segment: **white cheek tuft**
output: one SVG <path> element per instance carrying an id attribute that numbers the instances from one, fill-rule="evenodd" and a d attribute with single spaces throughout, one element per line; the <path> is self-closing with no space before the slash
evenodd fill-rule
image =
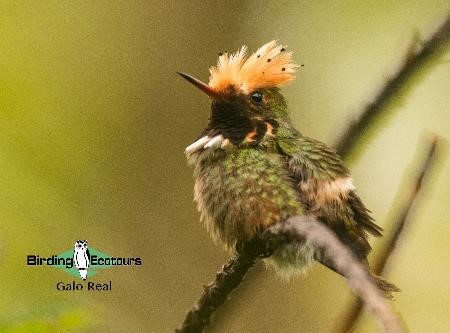
<path id="1" fill-rule="evenodd" d="M 212 139 L 208 136 L 204 136 L 193 143 L 187 147 L 186 146 L 185 153 L 187 155 L 189 155 L 195 152 L 201 148 L 203 148 L 205 144 L 209 142 Z"/>
<path id="2" fill-rule="evenodd" d="M 230 144 L 230 140 L 228 139 L 226 139 L 222 141 L 221 148 L 224 149 Z"/>
<path id="3" fill-rule="evenodd" d="M 218 135 L 214 137 L 206 144 L 205 144 L 203 148 L 205 149 L 210 148 L 215 148 L 221 145 L 224 139 L 223 135 Z"/>
<path id="4" fill-rule="evenodd" d="M 205 136 L 199 139 L 190 145 L 185 149 L 185 154 L 189 156 L 198 151 L 203 149 L 207 149 L 209 148 L 214 149 L 219 147 L 223 149 L 225 147 L 231 143 L 228 139 L 224 139 L 223 135 L 220 134 L 213 137 Z"/>

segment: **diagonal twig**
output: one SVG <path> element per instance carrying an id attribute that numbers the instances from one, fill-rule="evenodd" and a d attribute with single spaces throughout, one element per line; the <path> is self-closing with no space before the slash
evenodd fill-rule
<path id="1" fill-rule="evenodd" d="M 436 151 L 438 143 L 438 139 L 434 137 L 427 148 L 427 152 L 424 159 L 417 168 L 414 178 L 414 184 L 408 193 L 408 197 L 395 220 L 394 225 L 394 229 L 391 233 L 388 241 L 372 270 L 376 275 L 382 275 L 382 274 L 387 262 L 392 255 L 400 237 L 411 217 L 411 213 L 413 209 L 417 204 L 422 188 L 424 178 L 428 175 L 433 168 L 436 161 Z M 356 323 L 362 312 L 362 304 L 359 300 L 354 302 L 343 318 L 345 318 L 342 323 L 336 331 L 337 332 L 349 332 Z M 404 194 L 402 189 L 402 193 L 398 193 L 397 196 Z"/>
<path id="2" fill-rule="evenodd" d="M 342 131 L 334 146 L 338 153 L 344 158 L 348 157 L 349 153 L 353 150 L 369 127 L 383 112 L 387 110 L 387 106 L 398 96 L 400 95 L 402 90 L 418 71 L 422 69 L 424 65 L 442 50 L 443 50 L 450 40 L 450 17 L 447 17 L 444 23 L 438 29 L 428 40 L 424 42 L 422 47 L 416 54 L 411 48 L 404 58 L 403 64 L 400 67 L 394 77 L 389 80 L 375 98 L 373 102 L 366 107 L 360 114 L 359 118 L 355 121 L 350 123 L 346 130 Z"/>
<path id="3" fill-rule="evenodd" d="M 270 256 L 273 251 L 269 248 L 271 243 L 265 241 L 261 238 L 256 238 L 253 240 L 245 243 L 237 250 L 237 254 L 231 258 L 229 260 L 216 275 L 216 280 L 204 287 L 203 292 L 199 300 L 191 309 L 187 314 L 181 327 L 175 331 L 178 333 L 190 333 L 203 332 L 204 328 L 208 325 L 213 314 L 228 298 L 230 294 L 243 280 L 247 272 L 255 263 L 258 257 Z"/>
<path id="4" fill-rule="evenodd" d="M 176 331 L 180 333 L 198 333 L 203 331 L 210 321 L 211 316 L 218 307 L 225 302 L 229 293 L 235 289 L 258 258 L 269 256 L 283 244 L 293 242 L 311 244 L 338 268 L 347 279 L 350 287 L 364 302 L 384 327 L 386 332 L 397 333 L 402 331 L 399 321 L 378 289 L 374 281 L 367 270 L 352 253 L 337 237 L 330 229 L 312 217 L 304 216 L 296 216 L 274 225 L 264 232 L 260 238 L 247 242 L 229 262 L 223 266 L 222 271 L 217 274 L 215 281 L 206 287 L 198 303 L 189 311 L 181 328 Z"/>
<path id="5" fill-rule="evenodd" d="M 398 241 L 407 223 L 411 218 L 412 210 L 417 203 L 423 186 L 423 181 L 425 178 L 432 170 L 436 162 L 436 151 L 439 144 L 439 141 L 435 136 L 430 143 L 424 160 L 421 165 L 417 169 L 417 173 L 415 177 L 414 185 L 405 204 L 401 209 L 395 223 L 395 228 L 390 237 L 390 239 L 380 256 L 378 261 L 373 266 L 374 272 L 377 274 L 381 274 L 385 267 L 387 261 L 390 257 L 395 248 Z"/>

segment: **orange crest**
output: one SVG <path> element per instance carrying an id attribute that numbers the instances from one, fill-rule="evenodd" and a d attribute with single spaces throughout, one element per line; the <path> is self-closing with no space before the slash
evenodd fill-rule
<path id="1" fill-rule="evenodd" d="M 247 47 L 243 46 L 240 50 L 233 54 L 229 55 L 226 53 L 219 56 L 217 65 L 210 68 L 210 75 L 209 86 L 217 92 L 225 91 L 229 86 L 233 86 L 245 93 L 249 93 L 255 90 L 263 88 L 268 88 L 287 84 L 295 78 L 295 70 L 300 66 L 292 62 L 292 52 L 286 52 L 282 45 L 277 44 L 277 41 L 271 41 L 261 47 L 254 53 L 250 57 L 246 58 Z"/>

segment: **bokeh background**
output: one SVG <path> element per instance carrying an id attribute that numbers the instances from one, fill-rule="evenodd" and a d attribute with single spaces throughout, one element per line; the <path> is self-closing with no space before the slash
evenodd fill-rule
<path id="1" fill-rule="evenodd" d="M 215 63 L 218 51 L 233 51 L 246 43 L 252 51 L 269 40 L 278 39 L 294 51 L 296 62 L 305 64 L 294 83 L 284 89 L 295 125 L 305 134 L 331 144 L 396 71 L 415 35 L 424 40 L 444 21 L 449 11 L 448 1 L 265 1 L 3 1 L 0 8 L 0 332 L 171 332 L 182 322 L 185 313 L 229 255 L 213 244 L 200 223 L 193 199 L 192 170 L 186 166 L 183 152 L 205 126 L 209 111 L 208 99 L 175 74 L 179 69 L 208 81 L 208 67 Z M 450 56 L 448 52 L 429 63 L 361 141 L 348 162 L 360 194 L 380 225 L 390 232 L 403 191 L 411 187 L 410 173 L 424 152 L 423 141 L 433 133 L 448 141 L 450 137 Z M 450 171 L 446 143 L 439 150 L 439 161 L 428 178 L 413 216 L 383 274 L 402 288 L 393 305 L 412 332 L 450 332 L 450 267 L 448 256 L 450 249 Z M 318 265 L 305 275 L 286 284 L 259 264 L 216 316 L 208 332 L 332 332 L 354 299 L 343 279 Z M 108 254 L 143 258 L 142 267 L 107 269 L 95 277 L 99 282 L 113 280 L 112 292 L 58 292 L 56 282 L 73 280 L 62 269 L 26 267 L 26 254 L 55 254 L 69 249 L 78 238 L 87 239 L 92 246 Z M 357 324 L 354 332 L 376 332 L 380 328 L 367 313 Z M 383 239 L 373 239 L 373 260 L 383 246 Z"/>

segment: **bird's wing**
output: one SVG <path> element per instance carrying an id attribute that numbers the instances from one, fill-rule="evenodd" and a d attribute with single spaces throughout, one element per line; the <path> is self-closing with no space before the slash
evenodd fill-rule
<path id="1" fill-rule="evenodd" d="M 79 265 L 77 256 L 77 252 L 78 251 L 74 250 L 74 258 L 75 266 L 78 268 Z"/>
<path id="2" fill-rule="evenodd" d="M 334 150 L 330 148 L 323 143 L 313 139 L 302 136 L 292 136 L 294 137 L 280 138 L 276 141 L 283 154 L 288 158 L 289 168 L 292 175 L 297 179 L 305 182 L 311 179 L 334 179 L 340 177 L 349 177 L 350 173 L 343 163 L 341 159 Z"/>
<path id="3" fill-rule="evenodd" d="M 86 253 L 88 261 L 90 262 L 91 257 L 90 254 L 89 249 L 86 249 Z"/>
<path id="4" fill-rule="evenodd" d="M 365 261 L 371 248 L 367 240 L 367 232 L 380 237 L 382 229 L 374 223 L 369 211 L 364 205 L 354 190 L 349 171 L 344 165 L 341 159 L 336 152 L 324 144 L 316 140 L 301 136 L 282 138 L 277 139 L 281 153 L 285 156 L 288 173 L 293 180 L 301 201 L 307 212 L 315 216 L 323 223 L 330 227 L 344 243 L 348 245 L 361 260 Z"/>

